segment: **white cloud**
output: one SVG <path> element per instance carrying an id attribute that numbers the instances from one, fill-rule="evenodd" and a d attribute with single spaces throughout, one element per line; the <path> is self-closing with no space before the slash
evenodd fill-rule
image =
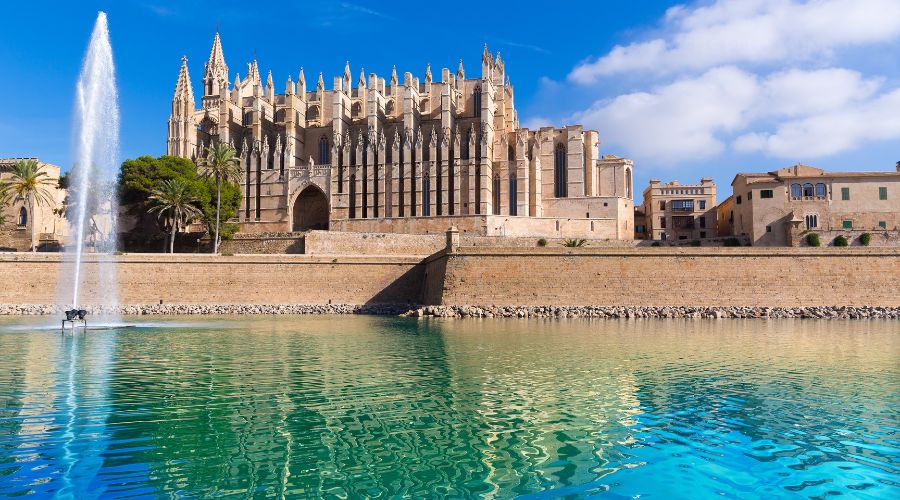
<path id="1" fill-rule="evenodd" d="M 841 108 L 781 123 L 773 133 L 759 132 L 744 134 L 735 139 L 733 146 L 739 152 L 761 152 L 777 157 L 798 159 L 807 158 L 817 158 L 857 148 L 868 141 L 896 139 L 900 139 L 900 88 L 882 95 L 858 105 Z"/>
<path id="2" fill-rule="evenodd" d="M 724 150 L 726 144 L 718 137 L 719 133 L 737 130 L 745 124 L 753 103 L 758 99 L 761 88 L 755 76 L 732 67 L 711 69 L 699 77 L 683 79 L 647 92 L 638 92 L 618 96 L 610 100 L 599 101 L 586 111 L 575 115 L 574 119 L 600 131 L 601 141 L 623 147 L 630 152 L 638 152 L 642 158 L 664 163 L 675 163 L 693 158 L 714 156 Z"/>
<path id="3" fill-rule="evenodd" d="M 692 8 L 681 6 L 670 9 L 663 21 L 663 37 L 616 47 L 602 57 L 577 65 L 569 75 L 569 79 L 580 84 L 590 84 L 606 76 L 630 72 L 646 72 L 661 74 L 691 70 L 702 70 L 722 65 L 790 62 L 831 55 L 836 49 L 895 40 L 900 36 L 900 0 L 719 0 L 709 5 Z"/>
<path id="4" fill-rule="evenodd" d="M 724 152 L 728 143 L 738 152 L 762 152 L 784 158 L 815 158 L 852 148 L 866 141 L 900 136 L 900 127 L 891 125 L 900 121 L 896 96 L 900 91 L 878 95 L 883 80 L 875 78 L 866 79 L 859 72 L 838 68 L 807 71 L 789 70 L 762 77 L 734 67 L 722 67 L 709 70 L 699 76 L 680 79 L 644 92 L 634 92 L 595 102 L 589 109 L 571 117 L 589 127 L 598 129 L 605 144 L 620 148 L 642 159 L 665 165 L 712 157 Z M 752 128 L 775 127 L 775 132 L 751 132 Z"/>

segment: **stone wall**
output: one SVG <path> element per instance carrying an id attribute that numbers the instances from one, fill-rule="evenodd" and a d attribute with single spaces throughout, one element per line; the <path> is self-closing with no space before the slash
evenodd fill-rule
<path id="1" fill-rule="evenodd" d="M 30 251 L 30 240 L 28 231 L 24 229 L 4 229 L 0 231 L 0 251 Z"/>
<path id="2" fill-rule="evenodd" d="M 89 282 L 85 289 L 96 289 L 96 268 L 98 261 L 112 259 L 117 261 L 121 304 L 158 304 L 160 300 L 167 304 L 356 304 L 420 302 L 424 267 L 419 258 L 359 256 L 331 258 L 311 256 L 263 255 L 230 257 L 190 254 L 132 254 L 117 256 L 86 255 L 83 274 Z M 0 275 L 6 283 L 0 289 L 0 304 L 57 304 L 59 273 L 68 267 L 62 262 L 67 256 L 60 254 L 24 254 L 0 253 Z M 96 297 L 86 296 L 81 306 L 97 303 Z"/>
<path id="3" fill-rule="evenodd" d="M 900 306 L 900 250 L 869 248 L 768 249 L 762 248 L 742 248 L 538 249 L 494 249 L 461 247 L 457 252 L 429 259 L 426 274 L 430 278 L 424 294 L 429 303 L 451 305 L 577 305 L 636 306 L 739 306 L 784 307 L 849 305 Z"/>

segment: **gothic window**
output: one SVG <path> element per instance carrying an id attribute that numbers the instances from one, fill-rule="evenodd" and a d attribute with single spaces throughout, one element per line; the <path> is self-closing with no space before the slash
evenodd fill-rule
<path id="1" fill-rule="evenodd" d="M 28 217 L 26 208 L 25 207 L 21 207 L 19 212 L 18 223 L 19 226 L 26 226 L 28 221 Z"/>
<path id="2" fill-rule="evenodd" d="M 826 196 L 826 185 L 823 183 L 817 183 L 815 186 L 815 196 L 819 198 L 825 198 Z"/>
<path id="3" fill-rule="evenodd" d="M 501 215 L 501 179 L 499 174 L 495 174 L 493 180 L 493 215 Z"/>
<path id="4" fill-rule="evenodd" d="M 515 159 L 515 153 L 514 149 L 512 145 L 508 145 L 508 161 L 514 161 Z"/>
<path id="5" fill-rule="evenodd" d="M 325 165 L 329 164 L 329 144 L 327 138 L 324 136 L 322 136 L 319 141 L 319 165 Z"/>
<path id="6" fill-rule="evenodd" d="M 422 194 L 422 216 L 430 216 L 431 214 L 430 207 L 431 197 L 431 187 L 430 183 L 431 181 L 429 173 L 427 171 L 423 173 Z"/>
<path id="7" fill-rule="evenodd" d="M 799 199 L 802 195 L 802 189 L 800 184 L 799 183 L 795 183 L 791 185 L 791 198 Z"/>
<path id="8" fill-rule="evenodd" d="M 511 172 L 509 176 L 509 215 L 513 216 L 517 216 L 517 178 L 515 172 Z"/>
<path id="9" fill-rule="evenodd" d="M 343 164 L 344 163 L 343 152 L 339 147 L 338 156 L 338 178 L 337 193 L 343 193 L 344 189 L 344 170 L 345 168 Z"/>
<path id="10" fill-rule="evenodd" d="M 817 220 L 817 215 L 815 214 L 810 214 L 805 216 L 805 221 L 807 230 L 808 229 L 814 229 L 818 227 Z"/>
<path id="11" fill-rule="evenodd" d="M 554 197 L 561 198 L 567 197 L 566 152 L 565 146 L 561 143 L 556 145 L 555 154 L 554 177 Z"/>
<path id="12" fill-rule="evenodd" d="M 475 117 L 480 117 L 481 113 L 481 91 L 480 87 L 476 87 L 473 93 L 473 112 Z"/>
<path id="13" fill-rule="evenodd" d="M 472 133 L 470 128 L 464 139 L 461 140 L 460 145 L 460 156 L 463 161 L 469 160 L 469 153 L 470 155 L 469 146 L 469 139 Z"/>

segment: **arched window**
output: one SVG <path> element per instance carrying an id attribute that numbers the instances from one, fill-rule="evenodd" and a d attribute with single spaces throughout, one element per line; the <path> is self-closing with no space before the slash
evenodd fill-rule
<path id="1" fill-rule="evenodd" d="M 321 136 L 319 143 L 319 165 L 326 165 L 330 163 L 329 152 L 329 144 L 327 139 L 325 136 Z"/>
<path id="2" fill-rule="evenodd" d="M 509 146 L 508 144 L 508 161 L 515 161 L 516 157 L 515 156 L 515 151 L 513 147 L 514 146 L 510 144 Z"/>
<path id="3" fill-rule="evenodd" d="M 555 149 L 554 182 L 554 196 L 558 198 L 563 198 L 567 196 L 566 162 L 566 150 L 564 144 L 558 143 Z"/>
<path id="4" fill-rule="evenodd" d="M 469 143 L 472 132 L 470 128 L 469 131 L 465 134 L 465 138 L 460 140 L 460 156 L 463 161 L 468 161 L 470 153 Z"/>
<path id="5" fill-rule="evenodd" d="M 25 207 L 21 207 L 19 213 L 18 221 L 18 225 L 22 226 L 26 226 L 28 221 L 28 216 L 27 211 Z"/>
<path id="6" fill-rule="evenodd" d="M 501 179 L 499 174 L 495 174 L 493 180 L 493 215 L 501 215 Z"/>
<path id="7" fill-rule="evenodd" d="M 803 197 L 813 197 L 814 195 L 814 188 L 812 183 L 807 182 L 803 184 Z"/>
<path id="8" fill-rule="evenodd" d="M 511 171 L 509 177 L 509 215 L 513 216 L 517 216 L 517 180 L 516 173 Z"/>
<path id="9" fill-rule="evenodd" d="M 476 87 L 473 93 L 473 116 L 478 117 L 481 115 L 481 91 L 480 87 Z"/>
<path id="10" fill-rule="evenodd" d="M 791 198 L 800 198 L 802 195 L 802 189 L 800 184 L 799 183 L 795 183 L 791 185 Z"/>
<path id="11" fill-rule="evenodd" d="M 818 198 L 825 198 L 827 190 L 826 189 L 826 185 L 823 183 L 817 183 L 815 186 L 815 196 Z"/>
<path id="12" fill-rule="evenodd" d="M 625 169 L 625 181 L 626 197 L 630 199 L 634 198 L 633 197 L 633 184 L 632 173 L 631 169 Z"/>
<path id="13" fill-rule="evenodd" d="M 808 229 L 814 229 L 818 227 L 817 220 L 817 215 L 815 214 L 810 214 L 805 216 L 805 221 L 807 230 Z"/>
<path id="14" fill-rule="evenodd" d="M 343 149 L 338 147 L 338 163 L 339 165 L 337 171 L 338 178 L 338 182 L 337 189 L 338 193 L 344 193 L 344 164 Z"/>

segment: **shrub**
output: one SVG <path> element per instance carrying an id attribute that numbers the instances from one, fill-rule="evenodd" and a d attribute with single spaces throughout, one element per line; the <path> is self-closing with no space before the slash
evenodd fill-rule
<path id="1" fill-rule="evenodd" d="M 701 245 L 701 241 L 699 240 L 693 240 L 690 242 L 690 246 L 695 247 L 700 247 Z"/>
<path id="2" fill-rule="evenodd" d="M 810 233 L 806 235 L 806 241 L 808 246 L 813 247 L 817 247 L 821 246 L 819 235 L 816 233 Z"/>
<path id="3" fill-rule="evenodd" d="M 863 233 L 859 238 L 860 244 L 864 246 L 869 246 L 871 239 L 871 234 L 869 233 Z"/>
<path id="4" fill-rule="evenodd" d="M 846 247 L 850 244 L 848 240 L 845 236 L 841 235 L 840 235 L 835 238 L 833 242 L 834 246 L 839 247 Z"/>
<path id="5" fill-rule="evenodd" d="M 585 239 L 566 239 L 565 241 L 561 243 L 562 246 L 567 247 L 581 247 L 585 245 L 586 241 Z"/>
<path id="6" fill-rule="evenodd" d="M 729 238 L 724 241 L 724 246 L 727 247 L 738 247 L 742 246 L 740 242 L 737 238 Z"/>
<path id="7" fill-rule="evenodd" d="M 546 239 L 545 238 L 541 238 L 537 240 L 537 246 L 540 247 L 546 247 L 548 243 Z"/>

